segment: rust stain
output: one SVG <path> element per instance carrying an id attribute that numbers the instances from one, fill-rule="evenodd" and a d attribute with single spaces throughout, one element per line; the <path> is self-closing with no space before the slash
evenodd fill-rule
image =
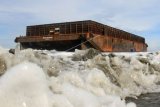
<path id="1" fill-rule="evenodd" d="M 59 23 L 49 24 L 39 25 L 27 26 L 26 32 L 26 36 L 24 36 L 16 37 L 15 42 L 19 42 L 20 43 L 22 48 L 26 48 L 45 49 L 53 49 L 65 51 L 67 50 L 72 51 L 75 49 L 80 49 L 95 48 L 101 51 L 106 52 L 138 52 L 147 51 L 147 45 L 144 38 L 127 32 L 122 30 L 111 27 L 94 21 L 88 20 L 84 21 L 69 22 Z"/>

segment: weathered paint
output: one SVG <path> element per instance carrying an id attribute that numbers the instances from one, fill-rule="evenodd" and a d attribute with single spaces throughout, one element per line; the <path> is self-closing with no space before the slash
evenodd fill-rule
<path id="1" fill-rule="evenodd" d="M 134 52 L 134 51 L 138 52 L 143 51 L 147 51 L 147 45 L 144 38 L 127 32 L 122 30 L 117 29 L 97 22 L 89 20 L 85 21 L 69 22 L 62 23 L 58 23 L 41 25 L 27 26 L 26 36 L 21 36 L 16 38 L 14 42 L 20 42 L 22 46 L 26 48 L 28 47 L 32 48 L 47 49 L 53 49 L 66 51 L 67 50 L 73 50 L 77 48 L 80 49 L 84 49 L 92 47 L 104 52 Z"/>

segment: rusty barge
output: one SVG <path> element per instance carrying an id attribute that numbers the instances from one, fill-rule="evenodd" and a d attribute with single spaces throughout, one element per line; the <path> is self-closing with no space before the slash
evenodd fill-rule
<path id="1" fill-rule="evenodd" d="M 21 49 L 29 48 L 38 49 L 45 49 L 50 50 L 54 49 L 60 51 L 73 51 L 76 49 L 81 49 L 94 48 L 100 51 L 105 52 L 143 52 L 147 51 L 147 45 L 145 42 L 145 38 L 127 32 L 122 30 L 105 25 L 91 20 L 86 20 L 86 21 L 66 22 L 62 23 L 58 23 L 39 25 L 27 26 L 26 32 L 26 36 L 22 36 L 16 37 L 15 42 L 20 43 L 21 47 Z"/>

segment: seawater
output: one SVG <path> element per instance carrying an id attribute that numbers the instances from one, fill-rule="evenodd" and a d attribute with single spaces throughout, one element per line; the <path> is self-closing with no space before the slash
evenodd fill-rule
<path id="1" fill-rule="evenodd" d="M 160 105 L 160 93 L 148 93 L 150 94 L 145 94 L 138 97 L 138 99 L 128 98 L 127 97 L 127 102 L 135 102 L 137 105 L 137 107 L 159 107 Z"/>
<path id="2" fill-rule="evenodd" d="M 19 49 L 14 55 L 7 52 L 7 50 L 0 48 L 0 75 L 1 73 L 0 82 L 0 105 L 3 105 L 3 107 L 44 107 L 118 107 L 136 107 L 136 102 L 138 107 L 140 107 L 138 101 L 146 101 L 140 98 L 141 94 L 160 92 L 159 82 L 160 80 L 160 53 L 136 53 L 132 54 L 128 53 L 101 53 L 93 49 L 85 50 L 77 50 L 73 53 L 65 52 L 58 52 L 54 50 L 50 51 L 44 50 L 35 50 L 29 49 L 20 51 Z M 126 100 L 127 97 L 137 99 L 139 100 Z"/>

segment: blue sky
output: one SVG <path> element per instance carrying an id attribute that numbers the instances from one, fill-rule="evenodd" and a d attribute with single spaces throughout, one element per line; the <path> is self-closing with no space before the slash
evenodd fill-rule
<path id="1" fill-rule="evenodd" d="M 156 51 L 160 50 L 160 8 L 159 3 L 160 5 L 160 0 L 0 0 L 0 46 L 10 48 L 15 46 L 14 40 L 16 36 L 25 35 L 26 26 L 29 25 L 50 23 L 67 21 L 88 20 L 88 19 L 97 21 L 114 27 L 119 28 L 138 35 L 145 37 L 147 42 L 149 46 L 148 51 Z"/>

